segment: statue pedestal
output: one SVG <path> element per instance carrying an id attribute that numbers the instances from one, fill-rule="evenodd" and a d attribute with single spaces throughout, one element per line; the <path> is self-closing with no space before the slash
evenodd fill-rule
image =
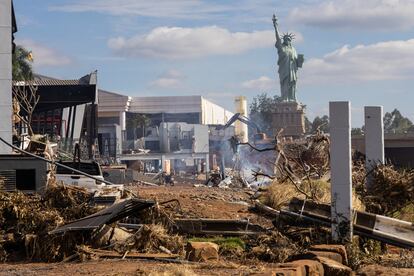
<path id="1" fill-rule="evenodd" d="M 272 122 L 273 134 L 276 135 L 282 127 L 285 130 L 280 134 L 285 137 L 291 137 L 295 139 L 303 137 L 305 133 L 305 105 L 295 102 L 283 102 L 275 104 L 273 113 L 272 114 Z"/>

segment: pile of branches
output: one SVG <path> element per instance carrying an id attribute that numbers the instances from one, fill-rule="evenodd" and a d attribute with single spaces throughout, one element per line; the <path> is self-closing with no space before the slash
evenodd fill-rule
<path id="1" fill-rule="evenodd" d="M 179 254 L 183 253 L 184 245 L 184 241 L 182 237 L 177 235 L 173 235 L 166 229 L 164 225 L 160 224 L 147 224 L 142 226 L 142 228 L 133 235 L 124 240 L 114 244 L 114 249 L 119 252 L 123 253 L 127 251 L 136 251 L 148 253 L 158 253 L 161 251 L 165 252 L 165 251 Z"/>
<path id="2" fill-rule="evenodd" d="M 48 261 L 55 261 L 63 259 L 66 255 L 71 253 L 75 248 L 76 244 L 83 239 L 82 235 L 73 236 L 69 235 L 62 237 L 49 237 L 48 232 L 69 221 L 81 218 L 86 214 L 94 213 L 87 205 L 79 205 L 80 201 L 89 196 L 88 191 L 75 190 L 65 187 L 57 185 L 43 197 L 36 195 L 28 195 L 19 191 L 13 192 L 4 192 L 0 191 L 0 261 L 9 261 L 25 259 Z M 82 210 L 79 210 L 79 206 L 82 206 Z"/>
<path id="3" fill-rule="evenodd" d="M 65 221 L 70 221 L 84 217 L 94 213 L 98 210 L 92 206 L 93 195 L 84 188 L 74 186 L 70 186 L 58 184 L 56 182 L 52 183 L 49 183 L 47 189 L 42 198 L 45 206 L 51 209 L 56 209 Z"/>
<path id="4" fill-rule="evenodd" d="M 300 179 L 310 178 L 315 179 L 319 179 L 325 176 L 330 171 L 330 155 L 329 148 L 330 144 L 329 137 L 322 133 L 320 132 L 308 137 L 304 142 L 286 143 L 281 142 L 280 151 L 283 151 L 283 156 L 286 160 L 287 164 L 281 171 L 285 173 L 287 169 L 297 177 Z"/>
<path id="5" fill-rule="evenodd" d="M 370 173 L 372 178 L 372 183 L 368 189 L 363 184 L 359 184 L 357 191 L 360 194 L 361 198 L 366 206 L 367 211 L 379 214 L 391 216 L 413 202 L 414 198 L 414 170 L 397 169 L 391 165 L 379 165 Z"/>

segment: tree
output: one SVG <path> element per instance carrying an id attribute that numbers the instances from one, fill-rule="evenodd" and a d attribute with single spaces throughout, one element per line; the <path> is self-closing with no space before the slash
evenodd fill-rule
<path id="1" fill-rule="evenodd" d="M 37 93 L 37 87 L 30 82 L 22 85 L 16 85 L 12 87 L 13 105 L 13 120 L 14 124 L 13 128 L 13 132 L 16 137 L 19 135 L 16 129 L 15 125 L 20 122 L 26 125 L 30 137 L 34 134 L 31 126 L 32 116 L 36 106 L 39 101 L 39 96 Z M 14 81 L 29 81 L 33 79 L 32 60 L 31 52 L 27 50 L 24 47 L 17 45 L 12 57 L 12 77 Z"/>
<path id="2" fill-rule="evenodd" d="M 37 93 L 37 87 L 28 82 L 27 86 L 22 84 L 22 86 L 18 85 L 13 86 L 12 90 L 13 102 L 13 121 L 15 124 L 19 122 L 23 122 L 27 127 L 29 136 L 32 136 L 34 133 L 31 126 L 32 117 L 37 104 L 38 104 L 40 97 Z M 17 131 L 13 131 L 16 135 L 17 135 Z"/>
<path id="3" fill-rule="evenodd" d="M 273 135 L 272 122 L 272 114 L 274 111 L 274 104 L 281 102 L 281 98 L 278 96 L 270 97 L 265 93 L 263 93 L 254 98 L 250 106 L 250 113 L 249 115 L 251 120 L 257 124 L 261 129 L 265 133 L 270 136 Z"/>
<path id="4" fill-rule="evenodd" d="M 325 116 L 319 117 L 320 116 L 315 117 L 312 123 L 311 133 L 315 133 L 316 132 L 318 128 L 325 133 L 328 133 L 329 131 L 329 118 L 327 115 L 323 115 Z"/>
<path id="5" fill-rule="evenodd" d="M 138 129 L 136 128 L 141 128 L 142 134 L 141 136 L 140 134 L 140 138 L 145 136 L 145 135 L 144 131 L 145 127 L 149 125 L 151 121 L 148 117 L 142 114 L 134 113 L 133 112 L 127 119 L 127 123 L 126 121 L 127 128 L 132 130 L 133 132 L 134 140 L 136 140 L 137 136 L 136 130 Z"/>
<path id="6" fill-rule="evenodd" d="M 410 119 L 407 118 L 402 115 L 398 109 L 394 109 L 391 113 L 387 112 L 384 116 L 383 123 L 384 121 L 384 132 L 387 133 L 400 133 L 398 134 L 409 132 L 414 132 L 414 126 Z"/>
<path id="7" fill-rule="evenodd" d="M 351 135 L 363 135 L 363 127 L 361 128 L 352 128 L 351 131 Z"/>
<path id="8" fill-rule="evenodd" d="M 29 80 L 33 79 L 33 76 L 31 52 L 27 50 L 21 46 L 17 45 L 14 53 L 12 57 L 12 76 L 13 80 L 21 81 L 25 80 Z"/>

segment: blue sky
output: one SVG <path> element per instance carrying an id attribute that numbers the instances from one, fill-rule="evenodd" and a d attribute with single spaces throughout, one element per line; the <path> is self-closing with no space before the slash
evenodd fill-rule
<path id="1" fill-rule="evenodd" d="M 200 94 L 233 111 L 233 96 L 244 95 L 250 100 L 258 94 L 265 92 L 269 95 L 280 94 L 276 65 L 277 53 L 274 47 L 274 33 L 271 17 L 274 12 L 278 15 L 281 32 L 291 31 L 297 35 L 294 44 L 298 52 L 305 54 L 305 63 L 299 73 L 298 99 L 307 106 L 308 118 L 328 113 L 328 102 L 335 100 L 350 100 L 352 104 L 352 120 L 354 128 L 363 124 L 363 105 L 383 105 L 386 112 L 396 107 L 414 122 L 414 94 L 412 90 L 414 67 L 414 0 L 333 0 L 329 1 L 311 0 L 233 0 L 223 1 L 201 0 L 46 0 L 14 0 L 15 9 L 19 31 L 16 35 L 17 42 L 33 51 L 35 72 L 60 78 L 78 78 L 97 69 L 100 88 L 133 96 L 180 95 L 193 95 Z"/>

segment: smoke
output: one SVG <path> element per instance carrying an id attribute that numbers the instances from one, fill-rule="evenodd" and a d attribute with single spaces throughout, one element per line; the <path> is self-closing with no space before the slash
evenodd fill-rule
<path id="1" fill-rule="evenodd" d="M 247 182 L 251 183 L 257 180 L 254 175 L 254 172 L 260 172 L 267 175 L 274 176 L 275 174 L 275 164 L 278 154 L 275 150 L 260 152 L 254 150 L 247 145 L 240 145 L 238 153 L 238 160 L 235 160 L 239 165 L 240 174 L 244 177 Z M 265 145 L 256 145 L 260 148 L 270 148 L 272 145 L 267 144 Z"/>

